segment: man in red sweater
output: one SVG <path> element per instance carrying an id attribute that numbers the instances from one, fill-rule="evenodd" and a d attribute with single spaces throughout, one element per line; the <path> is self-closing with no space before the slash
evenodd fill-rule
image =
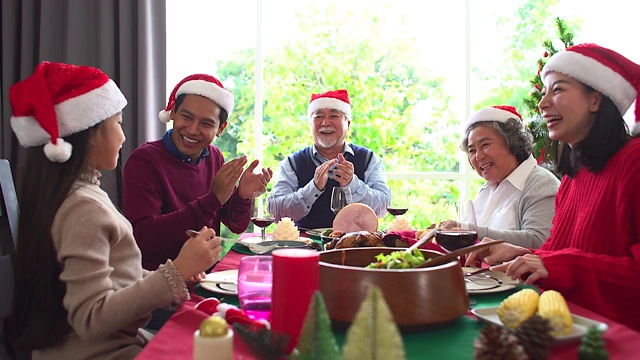
<path id="1" fill-rule="evenodd" d="M 177 84 L 170 96 L 167 107 L 159 115 L 161 121 L 166 122 L 173 120 L 173 128 L 166 133 L 162 139 L 145 143 L 133 151 L 124 168 L 123 185 L 124 214 L 133 225 L 134 235 L 142 253 L 143 268 L 154 270 L 169 258 L 174 260 L 186 239 L 185 231 L 189 229 L 199 230 L 204 226 L 213 228 L 220 235 L 220 221 L 236 234 L 245 231 L 250 221 L 251 200 L 254 192 L 264 193 L 272 175 L 271 169 L 263 169 L 258 173 L 253 173 L 259 162 L 255 160 L 245 169 L 247 158 L 243 156 L 225 163 L 221 150 L 211 144 L 215 138 L 222 135 L 234 105 L 233 95 L 214 77 L 204 74 L 195 74 L 187 77 Z"/>

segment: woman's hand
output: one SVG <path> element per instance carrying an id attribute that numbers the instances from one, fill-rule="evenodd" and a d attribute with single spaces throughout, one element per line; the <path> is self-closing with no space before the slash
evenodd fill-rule
<path id="1" fill-rule="evenodd" d="M 446 220 L 441 222 L 440 222 L 437 227 L 445 230 L 458 229 L 460 228 L 460 224 L 457 221 L 453 220 Z"/>
<path id="2" fill-rule="evenodd" d="M 524 284 L 531 285 L 540 279 L 544 279 L 548 278 L 549 274 L 540 257 L 532 254 L 524 254 L 526 255 L 516 257 L 514 260 L 506 263 L 491 267 L 491 271 L 500 271 L 504 272 L 512 279 L 518 279 L 527 274 Z"/>
<path id="3" fill-rule="evenodd" d="M 206 277 L 206 273 L 204 272 L 202 272 L 192 277 L 189 281 L 198 283 L 205 279 Z"/>
<path id="4" fill-rule="evenodd" d="M 216 235 L 215 231 L 211 228 L 203 227 L 197 236 L 187 239 L 173 263 L 185 281 L 201 275 L 203 271 L 214 265 L 220 258 L 220 254 L 222 250 L 221 241 Z"/>
<path id="5" fill-rule="evenodd" d="M 518 256 L 532 253 L 529 249 L 518 246 L 506 242 L 490 246 L 490 247 L 472 252 L 466 257 L 465 265 L 467 266 L 478 267 L 483 262 L 484 262 L 490 265 L 498 263 L 501 263 L 512 260 Z M 484 237 L 480 243 L 490 242 L 494 240 L 487 237 Z"/>

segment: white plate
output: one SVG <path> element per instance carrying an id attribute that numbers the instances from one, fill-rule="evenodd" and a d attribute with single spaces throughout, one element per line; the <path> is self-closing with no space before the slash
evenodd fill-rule
<path id="1" fill-rule="evenodd" d="M 263 241 L 261 237 L 262 236 L 253 236 L 251 237 L 240 239 L 236 242 L 239 244 L 252 244 L 259 243 Z M 271 241 L 274 239 L 270 236 L 266 236 L 265 239 L 265 241 Z"/>
<path id="2" fill-rule="evenodd" d="M 572 314 L 573 322 L 573 328 L 571 334 L 564 336 L 555 337 L 555 341 L 552 345 L 557 345 L 580 340 L 586 333 L 589 327 L 593 325 L 599 330 L 603 332 L 607 330 L 608 328 L 607 324 L 576 315 Z M 472 309 L 471 312 L 481 320 L 487 323 L 503 326 L 503 325 L 497 314 L 498 307 L 476 308 Z"/>
<path id="3" fill-rule="evenodd" d="M 258 244 L 263 243 L 263 242 L 260 237 L 250 237 L 252 238 L 248 238 L 237 241 L 236 243 L 242 245 L 254 244 Z M 312 239 L 303 237 L 300 237 L 296 240 L 290 240 L 293 241 L 298 241 L 303 243 L 308 244 L 313 241 Z M 271 236 L 267 236 L 265 242 L 271 242 L 276 241 L 278 240 L 274 240 Z M 282 240 L 285 241 L 289 241 L 287 240 Z"/>
<path id="4" fill-rule="evenodd" d="M 502 272 L 487 271 L 487 272 L 466 278 L 472 281 L 465 280 L 466 289 L 469 294 L 480 294 L 493 293 L 511 290 L 521 283 L 520 280 L 513 280 L 504 273 Z M 478 268 L 462 267 L 463 274 L 478 270 Z"/>
<path id="5" fill-rule="evenodd" d="M 237 284 L 218 284 L 213 282 L 216 281 L 224 282 L 231 281 L 237 281 L 238 276 L 238 272 L 237 268 L 232 270 L 228 270 L 217 272 L 213 272 L 206 275 L 207 280 L 211 280 L 211 282 L 204 282 L 200 283 L 200 286 L 205 289 L 217 293 L 231 295 L 237 295 Z"/>

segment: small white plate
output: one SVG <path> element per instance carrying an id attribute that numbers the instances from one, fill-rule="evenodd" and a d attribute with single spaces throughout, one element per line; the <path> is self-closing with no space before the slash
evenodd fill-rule
<path id="1" fill-rule="evenodd" d="M 239 244 L 252 244 L 259 243 L 263 241 L 261 237 L 262 236 L 253 236 L 251 237 L 240 239 L 236 242 Z M 264 241 L 271 241 L 274 239 L 270 236 L 266 236 L 265 238 L 266 240 Z"/>
<path id="2" fill-rule="evenodd" d="M 480 294 L 493 293 L 511 290 L 521 283 L 519 280 L 513 280 L 504 273 L 502 272 L 487 271 L 487 272 L 465 278 L 465 285 L 469 294 Z M 478 270 L 478 268 L 462 267 L 463 274 Z"/>
<path id="3" fill-rule="evenodd" d="M 608 328 L 607 324 L 576 315 L 572 314 L 573 322 L 573 326 L 572 333 L 568 335 L 556 337 L 553 345 L 557 345 L 580 340 L 586 333 L 589 327 L 593 325 L 599 330 L 603 332 L 607 330 Z M 481 320 L 486 323 L 494 324 L 502 327 L 503 325 L 497 314 L 498 307 L 475 308 L 470 311 Z"/>
<path id="4" fill-rule="evenodd" d="M 200 286 L 205 289 L 212 292 L 229 295 L 237 295 L 238 293 L 236 284 L 229 284 L 225 283 L 223 284 L 215 283 L 215 281 L 226 282 L 234 281 L 237 282 L 238 274 L 237 268 L 232 270 L 227 270 L 218 272 L 214 272 L 207 274 L 206 278 L 210 281 L 200 283 Z"/>

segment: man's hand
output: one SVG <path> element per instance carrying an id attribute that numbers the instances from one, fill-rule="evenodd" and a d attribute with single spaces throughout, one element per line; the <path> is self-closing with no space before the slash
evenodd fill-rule
<path id="1" fill-rule="evenodd" d="M 338 156 L 338 160 L 336 164 L 336 168 L 333 170 L 334 178 L 340 185 L 341 187 L 345 187 L 350 183 L 353 178 L 354 174 L 354 167 L 353 163 L 345 160 L 344 156 L 340 153 Z"/>
<path id="2" fill-rule="evenodd" d="M 314 184 L 318 190 L 322 191 L 325 189 L 328 179 L 328 175 L 329 171 L 336 163 L 336 158 L 326 162 L 316 167 L 313 182 L 314 180 Z"/>
<path id="3" fill-rule="evenodd" d="M 254 194 L 262 194 L 266 192 L 266 187 L 273 175 L 273 172 L 270 168 L 262 169 L 261 173 L 255 174 L 254 171 L 259 163 L 259 160 L 254 160 L 241 176 L 238 188 L 238 196 L 242 199 L 251 199 Z"/>
<path id="4" fill-rule="evenodd" d="M 232 194 L 238 180 L 242 174 L 244 166 L 247 162 L 247 157 L 244 155 L 240 157 L 223 164 L 219 171 L 216 174 L 211 186 L 211 190 L 217 197 L 220 203 L 221 204 L 225 204 Z"/>

